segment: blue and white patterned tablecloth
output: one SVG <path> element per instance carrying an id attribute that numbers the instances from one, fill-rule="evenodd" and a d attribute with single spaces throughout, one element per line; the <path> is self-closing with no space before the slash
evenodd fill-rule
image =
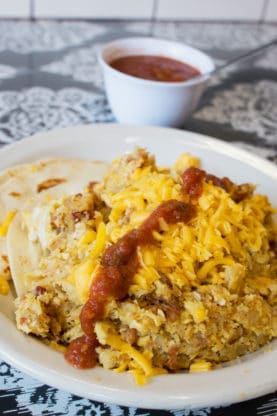
<path id="1" fill-rule="evenodd" d="M 273 24 L 258 24 L 158 22 L 153 26 L 150 22 L 26 22 L 0 21 L 0 145 L 3 146 L 39 131 L 79 124 L 115 121 L 111 112 L 104 93 L 102 80 L 96 57 L 97 48 L 107 41 L 115 37 L 135 35 L 151 35 L 177 39 L 202 49 L 213 57 L 218 64 L 271 40 L 277 36 L 277 26 Z M 220 138 L 256 153 L 277 163 L 277 47 L 245 62 L 241 65 L 226 71 L 213 80 L 198 109 L 183 128 Z M 277 393 L 231 406 L 227 408 L 171 411 L 152 411 L 89 401 L 42 384 L 0 360 L 0 415 L 49 416 L 53 415 L 114 416 L 164 415 L 187 416 L 222 416 L 245 415 L 272 416 L 277 415 Z"/>

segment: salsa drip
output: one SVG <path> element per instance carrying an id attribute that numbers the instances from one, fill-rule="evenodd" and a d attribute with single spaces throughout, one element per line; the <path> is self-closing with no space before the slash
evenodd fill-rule
<path id="1" fill-rule="evenodd" d="M 160 230 L 160 220 L 162 219 L 169 224 L 174 224 L 180 222 L 188 223 L 196 214 L 196 208 L 192 205 L 173 199 L 161 203 L 138 228 L 127 233 L 116 242 L 107 248 L 104 252 L 101 259 L 101 268 L 96 276 L 90 289 L 89 298 L 83 307 L 80 316 L 80 320 L 84 335 L 73 340 L 68 347 L 65 356 L 66 360 L 75 367 L 83 369 L 95 367 L 97 360 L 96 348 L 98 344 L 94 330 L 95 323 L 103 318 L 105 305 L 108 299 L 112 297 L 117 300 L 122 300 L 127 296 L 129 287 L 133 276 L 139 268 L 139 260 L 137 254 L 137 247 L 140 246 L 153 243 L 154 239 L 152 233 Z"/>
<path id="2" fill-rule="evenodd" d="M 192 199 L 196 199 L 200 197 L 202 193 L 203 189 L 203 181 L 210 182 L 214 185 L 220 187 L 230 194 L 231 198 L 236 202 L 239 202 L 246 198 L 252 194 L 254 190 L 254 186 L 248 183 L 237 185 L 234 183 L 227 177 L 220 178 L 214 175 L 209 174 L 205 171 L 195 167 L 190 167 L 183 172 L 182 177 L 183 184 L 182 185 L 183 192 L 189 195 Z"/>
<path id="3" fill-rule="evenodd" d="M 148 80 L 164 82 L 183 82 L 200 75 L 200 71 L 194 67 L 186 63 L 170 58 L 162 56 L 142 55 L 131 55 L 114 59 L 110 64 L 111 67 L 128 75 Z"/>

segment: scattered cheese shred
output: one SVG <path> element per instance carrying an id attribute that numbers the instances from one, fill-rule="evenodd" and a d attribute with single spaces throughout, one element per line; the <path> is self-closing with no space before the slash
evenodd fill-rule
<path id="1" fill-rule="evenodd" d="M 151 364 L 143 355 L 130 345 L 123 341 L 118 335 L 108 334 L 106 336 L 106 344 L 107 344 L 117 350 L 121 351 L 121 352 L 126 354 L 134 360 L 142 369 L 147 376 L 151 376 L 152 374 L 152 368 Z"/>
<path id="2" fill-rule="evenodd" d="M 4 277 L 0 275 L 0 294 L 3 295 L 7 295 L 9 292 L 9 285 L 7 281 Z"/>
<path id="3" fill-rule="evenodd" d="M 2 224 L 0 224 L 0 237 L 5 237 L 7 234 L 9 226 L 12 220 L 16 213 L 16 211 L 10 211 L 6 216 L 6 217 Z"/>
<path id="4" fill-rule="evenodd" d="M 83 234 L 78 243 L 78 246 L 82 246 L 88 244 L 95 240 L 96 234 L 94 230 L 88 230 Z"/>
<path id="5" fill-rule="evenodd" d="M 87 300 L 89 291 L 94 272 L 97 268 L 97 264 L 96 266 L 94 259 L 85 259 L 81 264 L 74 268 L 70 276 L 69 275 L 69 280 L 73 281 L 75 284 L 76 290 L 81 301 L 84 302 Z"/>
<path id="6" fill-rule="evenodd" d="M 102 222 L 101 222 L 98 227 L 97 232 L 95 243 L 95 244 L 91 252 L 91 256 L 94 258 L 97 258 L 102 252 L 104 248 L 106 241 L 106 227 L 104 223 Z"/>
<path id="7" fill-rule="evenodd" d="M 189 370 L 191 373 L 194 372 L 201 372 L 210 371 L 212 368 L 212 364 L 210 362 L 204 361 L 199 361 L 191 364 Z"/>
<path id="8" fill-rule="evenodd" d="M 105 344 L 123 353 L 128 355 L 137 364 L 139 368 L 131 370 L 133 374 L 138 385 L 142 385 L 146 383 L 148 377 L 160 374 L 165 374 L 166 370 L 159 368 L 154 368 L 149 360 L 142 354 L 133 347 L 121 339 L 118 335 L 111 333 L 111 328 L 109 324 L 102 322 L 97 322 L 98 330 L 98 334 L 101 333 L 101 344 Z"/>
<path id="9" fill-rule="evenodd" d="M 118 367 L 114 369 L 114 372 L 120 373 L 126 371 L 126 370 L 128 366 L 129 365 L 125 362 L 126 363 L 123 363 Z"/>
<path id="10" fill-rule="evenodd" d="M 147 378 L 145 374 L 140 370 L 136 369 L 131 370 L 131 372 L 133 375 L 137 386 L 142 386 L 146 384 L 147 384 Z"/>
<path id="11" fill-rule="evenodd" d="M 64 353 L 66 351 L 66 347 L 62 345 L 57 343 L 57 342 L 53 340 L 49 342 L 49 346 L 53 349 L 59 352 Z"/>
<path id="12" fill-rule="evenodd" d="M 185 306 L 188 311 L 192 316 L 195 322 L 198 323 L 205 321 L 207 317 L 207 313 L 201 302 L 191 301 L 186 301 L 185 304 Z"/>

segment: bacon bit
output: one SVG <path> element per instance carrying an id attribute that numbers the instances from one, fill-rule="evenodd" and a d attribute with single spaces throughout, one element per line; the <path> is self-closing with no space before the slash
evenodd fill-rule
<path id="1" fill-rule="evenodd" d="M 168 303 L 163 303 L 161 307 L 165 312 L 166 316 L 167 317 L 169 321 L 173 322 L 177 320 L 180 316 L 180 306 L 177 300 L 178 299 L 173 298 L 172 297 Z"/>
<path id="2" fill-rule="evenodd" d="M 88 188 L 90 191 L 94 191 L 94 187 L 99 183 L 96 181 L 91 181 L 90 183 L 89 181 Z"/>
<path id="3" fill-rule="evenodd" d="M 222 188 L 227 192 L 229 192 L 234 184 L 233 183 L 230 179 L 226 177 L 220 178 L 214 175 L 210 174 L 206 174 L 205 181 L 208 182 L 212 182 L 213 184 L 214 185 Z"/>
<path id="4" fill-rule="evenodd" d="M 270 249 L 275 255 L 276 257 L 277 255 L 277 242 L 275 241 L 270 241 L 269 243 Z"/>
<path id="5" fill-rule="evenodd" d="M 179 368 L 177 360 L 178 360 L 178 355 L 179 347 L 175 346 L 172 346 L 168 351 L 168 358 L 166 363 L 166 367 L 171 370 L 176 372 Z"/>
<path id="6" fill-rule="evenodd" d="M 227 177 L 219 178 L 213 175 L 207 174 L 205 180 L 207 182 L 211 181 L 214 185 L 222 188 L 227 192 L 228 192 L 233 200 L 237 203 L 252 195 L 255 188 L 254 185 L 246 183 L 238 185 L 234 183 L 228 178 Z"/>
<path id="7" fill-rule="evenodd" d="M 2 258 L 4 262 L 7 262 L 5 263 L 9 264 L 8 257 L 7 255 L 1 255 Z"/>
<path id="8" fill-rule="evenodd" d="M 1 257 L 4 263 L 6 263 L 6 265 L 3 269 L 3 271 L 4 275 L 9 276 L 11 276 L 11 272 L 9 264 L 9 261 L 7 255 L 1 255 Z"/>
<path id="9" fill-rule="evenodd" d="M 59 234 L 62 230 L 63 229 L 59 226 L 57 224 L 59 218 L 58 215 L 55 214 L 55 211 L 51 216 L 51 220 L 50 222 L 51 226 L 53 229 L 54 230 Z"/>
<path id="10" fill-rule="evenodd" d="M 165 299 L 163 296 L 159 297 L 155 296 L 155 294 L 150 294 L 148 295 L 147 295 L 142 299 L 143 303 L 142 302 L 142 307 L 150 308 L 154 313 L 157 313 L 159 309 L 163 311 L 165 314 L 168 320 L 172 322 L 176 321 L 180 316 L 181 307 L 179 303 L 177 298 L 175 296 L 171 296 L 170 299 Z"/>
<path id="11" fill-rule="evenodd" d="M 173 322 L 177 320 L 180 316 L 180 310 L 174 309 L 170 306 L 167 308 L 165 308 L 165 311 L 167 319 L 171 322 Z"/>
<path id="12" fill-rule="evenodd" d="M 13 191 L 8 194 L 11 196 L 15 197 L 19 197 L 22 195 L 20 193 Z"/>
<path id="13" fill-rule="evenodd" d="M 39 193 L 42 191 L 58 185 L 67 181 L 66 179 L 62 178 L 51 178 L 44 181 L 37 185 L 37 192 Z"/>
<path id="14" fill-rule="evenodd" d="M 135 344 L 137 342 L 138 336 L 137 330 L 134 328 L 129 328 L 126 334 L 126 342 L 131 345 Z"/>
<path id="15" fill-rule="evenodd" d="M 34 295 L 37 297 L 45 293 L 46 291 L 46 289 L 45 288 L 41 286 L 37 286 L 34 290 Z"/>
<path id="16" fill-rule="evenodd" d="M 237 185 L 233 184 L 233 187 L 230 193 L 233 200 L 238 203 L 252 195 L 254 191 L 255 187 L 255 186 L 251 184 L 245 183 L 246 184 Z"/>
<path id="17" fill-rule="evenodd" d="M 173 285 L 171 281 L 167 276 L 167 275 L 162 272 L 158 271 L 160 272 L 158 272 L 160 277 L 161 282 L 168 286 L 171 290 L 173 287 Z"/>
<path id="18" fill-rule="evenodd" d="M 9 264 L 8 266 L 7 266 L 3 269 L 3 273 L 6 275 L 11 275 L 11 272 Z"/>
<path id="19" fill-rule="evenodd" d="M 83 217 L 84 218 L 87 215 L 89 215 L 89 212 L 87 211 L 75 211 L 70 215 L 72 215 L 74 222 L 77 223 L 81 221 Z"/>

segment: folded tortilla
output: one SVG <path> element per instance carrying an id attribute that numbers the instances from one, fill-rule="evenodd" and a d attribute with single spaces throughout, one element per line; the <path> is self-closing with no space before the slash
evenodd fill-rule
<path id="1" fill-rule="evenodd" d="M 15 246 L 24 252 L 25 236 L 19 225 L 20 210 L 34 198 L 42 199 L 46 194 L 56 197 L 78 193 L 83 191 L 84 187 L 88 185 L 92 182 L 98 182 L 104 175 L 107 171 L 109 165 L 103 162 L 69 159 L 51 159 L 34 163 L 19 165 L 6 170 L 0 173 L 0 276 L 10 279 L 12 277 L 15 283 L 16 289 L 21 294 L 25 292 L 24 285 L 20 282 L 21 268 L 27 268 L 27 256 L 23 262 L 20 262 L 20 268 L 17 261 L 13 262 L 18 266 L 11 266 L 11 258 L 17 258 L 17 251 L 10 247 L 9 254 L 7 247 L 7 239 L 9 232 L 11 236 L 10 246 L 19 241 L 21 243 Z"/>

